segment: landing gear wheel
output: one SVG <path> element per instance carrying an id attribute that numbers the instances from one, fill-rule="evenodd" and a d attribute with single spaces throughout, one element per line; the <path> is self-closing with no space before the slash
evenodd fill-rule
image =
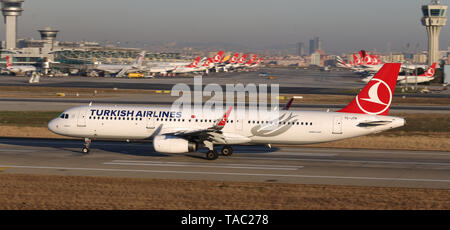
<path id="1" fill-rule="evenodd" d="M 206 154 L 206 158 L 209 160 L 216 160 L 218 157 L 218 152 L 215 150 L 211 150 Z"/>
<path id="2" fill-rule="evenodd" d="M 82 151 L 84 154 L 88 154 L 90 150 L 89 148 L 84 147 L 82 150 Z"/>
<path id="3" fill-rule="evenodd" d="M 88 154 L 90 150 L 91 139 L 90 138 L 86 138 L 84 139 L 85 143 L 85 147 L 83 147 L 82 151 L 84 154 Z"/>
<path id="4" fill-rule="evenodd" d="M 224 146 L 221 151 L 221 154 L 224 156 L 231 156 L 233 154 L 233 150 L 231 146 Z"/>

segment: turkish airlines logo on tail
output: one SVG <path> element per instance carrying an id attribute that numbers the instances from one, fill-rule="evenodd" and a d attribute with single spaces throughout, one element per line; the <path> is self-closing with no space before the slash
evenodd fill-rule
<path id="1" fill-rule="evenodd" d="M 433 63 L 425 73 L 424 76 L 431 77 L 435 74 L 435 71 L 436 63 Z"/>
<path id="2" fill-rule="evenodd" d="M 230 59 L 230 63 L 236 63 L 238 61 L 239 53 L 237 53 Z"/>
<path id="3" fill-rule="evenodd" d="M 243 64 L 247 56 L 247 54 L 243 54 L 239 60 L 238 63 L 242 64 L 242 62 Z"/>
<path id="4" fill-rule="evenodd" d="M 214 57 L 213 59 L 214 63 L 219 63 L 222 59 L 222 58 L 224 51 L 219 51 Z"/>
<path id="5" fill-rule="evenodd" d="M 392 92 L 388 84 L 386 84 L 383 80 L 379 79 L 374 79 L 369 82 L 368 86 L 370 87 L 366 94 L 367 95 L 362 94 L 358 94 L 356 98 L 356 102 L 359 108 L 364 112 L 368 114 L 377 115 L 382 113 L 386 111 L 390 107 L 392 100 Z"/>

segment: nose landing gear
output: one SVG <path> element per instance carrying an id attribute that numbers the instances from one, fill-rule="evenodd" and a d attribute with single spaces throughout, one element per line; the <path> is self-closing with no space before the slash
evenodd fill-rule
<path id="1" fill-rule="evenodd" d="M 82 148 L 82 152 L 85 154 L 88 154 L 90 152 L 90 148 L 91 140 L 90 138 L 86 138 L 84 139 L 85 141 L 85 147 Z"/>

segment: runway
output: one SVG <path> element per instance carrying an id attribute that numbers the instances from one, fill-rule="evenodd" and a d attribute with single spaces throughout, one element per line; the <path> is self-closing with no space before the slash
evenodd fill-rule
<path id="1" fill-rule="evenodd" d="M 254 84 L 259 85 L 264 84 L 268 84 L 268 93 L 271 89 L 270 84 L 278 84 L 280 94 L 323 94 L 346 95 L 354 95 L 354 92 L 347 90 L 364 87 L 366 83 L 361 82 L 361 76 L 353 72 L 345 71 L 340 71 L 322 72 L 318 71 L 290 68 L 263 68 L 255 72 L 244 72 L 212 73 L 207 76 L 202 77 L 201 82 L 203 85 L 212 84 L 219 84 L 224 90 L 227 84 L 244 84 L 242 85 Z M 194 77 L 169 77 L 147 78 L 136 79 L 108 77 L 96 77 L 98 78 L 76 76 L 64 77 L 41 77 L 39 84 L 28 84 L 28 77 L 0 76 L 0 86 L 13 86 L 17 87 L 22 86 L 42 87 L 73 88 L 86 88 L 97 89 L 104 88 L 111 89 L 115 88 L 122 89 L 170 90 L 176 84 L 185 84 L 194 89 Z M 408 97 L 412 96 L 417 97 L 429 97 L 448 98 L 450 95 L 450 91 L 446 90 L 441 93 L 433 94 L 401 94 Z M 259 77 L 259 71 L 267 72 L 267 74 L 276 77 L 272 80 L 266 77 Z M 434 89 L 434 86 L 429 87 Z"/>
<path id="2" fill-rule="evenodd" d="M 99 176 L 120 177 L 179 179 L 202 180 L 291 183 L 300 184 L 319 184 L 373 186 L 430 188 L 450 189 L 450 152 L 395 150 L 369 150 L 347 149 L 311 148 L 293 146 L 287 147 L 245 146 L 235 146 L 233 157 L 220 157 L 215 161 L 204 160 L 204 153 L 170 154 L 155 153 L 151 143 L 134 143 L 103 141 L 94 141 L 91 147 L 91 155 L 82 155 L 80 150 L 84 144 L 81 140 L 40 139 L 0 138 L 0 173 L 19 173 L 65 175 Z"/>

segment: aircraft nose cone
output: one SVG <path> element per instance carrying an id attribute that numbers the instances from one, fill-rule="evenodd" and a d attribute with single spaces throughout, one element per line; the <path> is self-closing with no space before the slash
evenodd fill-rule
<path id="1" fill-rule="evenodd" d="M 54 133 L 57 133 L 58 129 L 58 127 L 57 120 L 56 122 L 54 118 L 53 120 L 51 120 L 48 124 L 48 129 Z"/>

